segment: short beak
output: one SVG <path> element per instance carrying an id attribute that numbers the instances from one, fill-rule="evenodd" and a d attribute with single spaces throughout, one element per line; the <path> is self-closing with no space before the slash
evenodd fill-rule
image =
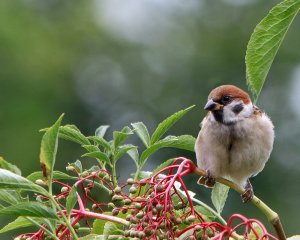
<path id="1" fill-rule="evenodd" d="M 218 110 L 222 108 L 222 105 L 213 101 L 211 98 L 206 104 L 204 108 L 205 110 L 210 111 Z"/>

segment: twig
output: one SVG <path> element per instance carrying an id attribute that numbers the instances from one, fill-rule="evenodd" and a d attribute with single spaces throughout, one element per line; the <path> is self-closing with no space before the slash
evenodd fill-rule
<path id="1" fill-rule="evenodd" d="M 251 200 L 252 204 L 253 204 L 266 216 L 268 220 L 273 226 L 276 232 L 279 239 L 280 240 L 286 240 L 286 236 L 278 214 L 275 212 L 261 200 L 257 197 L 256 198 L 255 194 Z M 241 194 L 246 191 L 236 184 L 226 179 L 222 178 L 216 178 L 216 181 L 225 185 L 231 188 Z M 193 171 L 198 175 L 203 176 L 207 176 L 207 174 L 205 170 L 195 167 Z"/>

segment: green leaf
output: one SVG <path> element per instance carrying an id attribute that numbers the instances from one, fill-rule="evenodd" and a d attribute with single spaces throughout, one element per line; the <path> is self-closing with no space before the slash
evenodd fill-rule
<path id="1" fill-rule="evenodd" d="M 196 105 L 194 105 L 182 110 L 181 110 L 172 115 L 159 124 L 155 131 L 151 137 L 150 145 L 151 145 L 158 141 L 169 129 L 171 127 L 180 119 L 189 111 Z"/>
<path id="2" fill-rule="evenodd" d="M 152 176 L 159 172 L 161 170 L 172 164 L 174 162 L 175 158 L 170 158 L 172 159 L 169 159 L 165 161 L 156 168 L 151 175 Z"/>
<path id="3" fill-rule="evenodd" d="M 300 7 L 300 0 L 286 0 L 273 7 L 269 13 L 255 28 L 249 41 L 247 48 L 245 62 L 246 60 L 246 74 L 247 82 L 249 86 L 253 93 L 255 102 L 259 95 L 264 83 L 272 63 L 288 29 L 297 13 Z"/>
<path id="4" fill-rule="evenodd" d="M 134 148 L 133 148 L 127 151 L 127 153 L 135 163 L 138 168 L 139 162 L 139 153 L 137 147 L 136 147 Z"/>
<path id="5" fill-rule="evenodd" d="M 8 170 L 16 174 L 21 175 L 21 170 L 15 165 L 8 162 L 1 157 L 0 158 L 0 168 Z"/>
<path id="6" fill-rule="evenodd" d="M 264 232 L 260 225 L 255 222 L 253 224 L 252 222 L 251 230 L 248 236 L 249 239 L 257 239 L 257 235 L 261 238 L 263 238 L 264 234 Z M 252 230 L 253 228 L 254 230 L 254 231 Z"/>
<path id="7" fill-rule="evenodd" d="M 26 227 L 33 226 L 33 223 L 32 223 L 24 217 L 19 217 L 14 220 L 14 221 L 9 223 L 0 230 L 0 234 L 3 233 L 13 230 L 22 228 Z M 38 217 L 37 219 L 35 219 L 33 220 L 37 221 Z"/>
<path id="8" fill-rule="evenodd" d="M 152 172 L 148 171 L 142 171 L 139 173 L 138 180 L 150 178 L 148 177 L 152 176 Z M 144 193 L 143 189 L 139 194 L 140 195 Z"/>
<path id="9" fill-rule="evenodd" d="M 96 234 L 101 235 L 99 234 L 104 234 L 104 229 L 105 225 L 107 222 L 107 220 L 100 219 L 96 219 L 93 223 L 92 234 Z M 118 229 L 122 229 L 124 226 L 122 224 L 116 223 L 115 225 Z M 110 212 L 105 212 L 103 213 L 110 216 L 113 214 Z M 123 217 L 125 218 L 125 214 Z M 121 215 L 121 214 L 122 213 L 118 214 Z"/>
<path id="10" fill-rule="evenodd" d="M 52 179 L 53 171 L 55 163 L 56 156 L 58 143 L 58 138 L 59 128 L 63 117 L 63 113 L 59 118 L 54 125 L 47 129 L 43 136 L 41 144 L 40 155 L 40 162 L 43 173 L 43 175 L 48 181 L 49 187 L 52 183 Z"/>
<path id="11" fill-rule="evenodd" d="M 88 152 L 92 152 L 99 151 L 99 148 L 97 146 L 93 145 L 82 145 L 82 147 L 86 149 Z"/>
<path id="12" fill-rule="evenodd" d="M 189 135 L 180 135 L 182 136 L 177 136 L 177 140 L 174 143 L 173 142 L 171 147 L 175 148 L 182 149 L 194 152 L 195 143 L 196 139 L 193 136 Z"/>
<path id="13" fill-rule="evenodd" d="M 77 197 L 76 192 L 77 194 L 77 190 L 76 186 L 72 186 L 72 187 L 66 200 L 66 207 L 68 216 L 70 216 L 70 214 L 75 205 L 77 201 Z"/>
<path id="14" fill-rule="evenodd" d="M 195 210 L 200 213 L 202 217 L 207 217 L 205 218 L 209 221 L 214 221 L 212 220 L 216 219 L 216 217 L 213 212 L 212 212 L 208 209 L 203 206 L 199 205 L 195 205 L 197 206 L 194 206 Z"/>
<path id="15" fill-rule="evenodd" d="M 145 127 L 144 123 L 140 122 L 135 122 L 137 123 L 131 123 L 131 124 L 134 129 L 134 131 L 142 141 L 147 148 L 150 144 L 150 138 L 149 133 L 146 126 Z"/>
<path id="16" fill-rule="evenodd" d="M 90 172 L 95 172 L 100 170 L 100 167 L 96 165 L 91 166 L 87 171 Z"/>
<path id="17" fill-rule="evenodd" d="M 90 234 L 79 238 L 79 240 L 104 240 L 104 236 L 99 235 L 95 234 Z"/>
<path id="18" fill-rule="evenodd" d="M 96 219 L 93 223 L 93 227 L 91 232 L 94 234 L 103 234 L 104 228 L 104 226 L 107 221 L 105 220 L 100 219 Z M 110 213 L 109 215 L 111 215 Z"/>
<path id="19" fill-rule="evenodd" d="M 132 134 L 133 134 L 131 129 L 130 128 L 126 126 L 127 127 L 125 127 L 120 131 L 115 131 L 113 132 L 114 146 L 116 148 L 121 144 Z"/>
<path id="20" fill-rule="evenodd" d="M 0 210 L 0 215 L 17 216 L 42 217 L 45 218 L 59 219 L 58 218 L 55 212 L 50 208 L 46 207 L 43 205 L 39 203 L 35 202 L 23 202 L 21 203 L 15 204 Z"/>
<path id="21" fill-rule="evenodd" d="M 194 151 L 195 138 L 189 135 L 183 135 L 181 136 L 176 137 L 174 136 L 167 136 L 167 137 L 163 139 L 158 141 L 152 145 L 143 152 L 141 156 L 141 164 L 145 164 L 144 163 L 148 158 L 150 155 L 162 148 L 170 147 L 175 148 L 187 150 L 192 151 Z"/>
<path id="22" fill-rule="evenodd" d="M 95 158 L 102 162 L 109 163 L 110 163 L 110 160 L 108 156 L 104 153 L 99 150 L 99 151 L 90 152 L 83 155 L 81 156 L 86 157 L 90 157 Z"/>
<path id="23" fill-rule="evenodd" d="M 29 217 L 24 217 L 20 216 L 13 221 L 9 223 L 0 230 L 0 234 L 3 233 L 14 230 L 17 230 L 21 228 L 35 226 L 35 224 L 31 222 L 31 221 L 27 219 Z M 53 229 L 52 228 L 50 221 L 48 219 L 42 218 L 32 217 L 34 218 L 29 218 L 40 224 L 45 224 L 47 225 L 49 229 Z"/>
<path id="24" fill-rule="evenodd" d="M 108 125 L 103 125 L 99 127 L 98 127 L 95 132 L 95 136 L 101 138 L 103 138 L 107 130 L 110 126 Z"/>
<path id="25" fill-rule="evenodd" d="M 59 131 L 59 137 L 66 140 L 72 141 L 81 145 L 89 145 L 90 143 L 88 139 L 82 134 L 78 128 L 73 125 L 66 125 L 64 126 L 60 126 Z"/>
<path id="26" fill-rule="evenodd" d="M 114 161 L 116 162 L 118 160 L 123 156 L 130 150 L 134 148 L 138 148 L 135 146 L 130 144 L 126 144 L 121 146 L 120 146 L 116 149 L 114 157 Z"/>
<path id="27" fill-rule="evenodd" d="M 228 193 L 230 188 L 227 186 L 220 183 L 216 182 L 212 190 L 211 196 L 212 202 L 218 213 L 219 214 L 221 213 L 223 209 L 228 196 Z"/>
<path id="28" fill-rule="evenodd" d="M 53 171 L 53 180 L 70 180 L 76 178 L 71 176 L 63 172 L 57 171 Z M 32 182 L 34 182 L 39 179 L 42 179 L 43 177 L 43 173 L 40 171 L 36 172 L 34 172 L 27 176 L 26 178 Z"/>
<path id="29" fill-rule="evenodd" d="M 0 200 L 9 204 L 15 204 L 21 202 L 23 200 L 19 193 L 17 191 L 13 190 L 0 189 Z"/>
<path id="30" fill-rule="evenodd" d="M 169 136 L 165 138 L 159 141 L 158 141 L 152 145 L 144 151 L 143 151 L 141 156 L 140 163 L 143 165 L 150 155 L 157 151 L 158 150 L 162 148 L 169 147 L 177 140 L 177 137 L 173 136 Z"/>
<path id="31" fill-rule="evenodd" d="M 91 136 L 87 138 L 91 140 L 95 142 L 94 143 L 99 145 L 103 147 L 107 150 L 110 150 L 110 145 L 106 140 L 101 137 L 95 136 Z"/>
<path id="32" fill-rule="evenodd" d="M 42 194 L 46 196 L 48 195 L 48 193 L 45 189 L 38 185 L 33 183 L 25 178 L 9 171 L 4 169 L 0 169 L 0 189 L 8 189 L 23 190 L 36 192 Z"/>
<path id="33" fill-rule="evenodd" d="M 70 163 L 69 165 L 74 167 L 75 169 L 78 173 L 82 173 L 83 170 L 81 161 L 80 160 L 76 160 L 74 163 Z"/>
<path id="34" fill-rule="evenodd" d="M 111 222 L 106 222 L 104 226 L 104 232 L 103 230 L 104 238 L 104 239 L 108 239 L 109 236 L 114 235 L 119 235 L 119 234 L 124 232 L 119 229 L 118 229 L 117 225 Z"/>

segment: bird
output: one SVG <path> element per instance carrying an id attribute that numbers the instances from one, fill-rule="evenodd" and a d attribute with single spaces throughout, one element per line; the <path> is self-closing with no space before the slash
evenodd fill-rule
<path id="1" fill-rule="evenodd" d="M 255 176 L 262 171 L 272 152 L 274 139 L 274 126 L 271 120 L 264 111 L 252 103 L 250 96 L 247 92 L 233 85 L 222 85 L 213 89 L 208 96 L 208 100 L 204 108 L 208 112 L 200 124 L 201 128 L 195 143 L 195 150 L 198 167 L 206 171 L 206 176 L 199 179 L 199 183 L 213 188 L 215 182 L 215 178 L 224 178 L 233 182 L 244 190 L 241 196 L 243 202 L 247 202 L 253 198 L 254 194 L 253 188 L 248 178 Z"/>

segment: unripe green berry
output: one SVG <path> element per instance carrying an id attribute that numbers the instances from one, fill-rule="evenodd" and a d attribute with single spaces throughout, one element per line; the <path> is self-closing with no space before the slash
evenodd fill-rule
<path id="1" fill-rule="evenodd" d="M 80 227 L 80 223 L 77 223 L 74 225 L 74 229 L 78 229 Z"/>
<path id="2" fill-rule="evenodd" d="M 131 220 L 132 216 L 133 215 L 129 214 L 126 216 L 126 220 L 129 221 Z"/>
<path id="3" fill-rule="evenodd" d="M 135 194 L 137 192 L 137 188 L 134 186 L 133 186 L 129 188 L 129 192 L 132 194 Z"/>
<path id="4" fill-rule="evenodd" d="M 144 220 L 142 224 L 143 228 L 144 228 L 150 225 L 146 222 Z"/>
<path id="5" fill-rule="evenodd" d="M 74 171 L 75 168 L 72 166 L 70 165 L 66 167 L 66 171 Z"/>
<path id="6" fill-rule="evenodd" d="M 124 200 L 123 199 L 120 201 L 118 201 L 114 203 L 115 205 L 115 206 L 119 207 L 123 207 L 124 205 Z"/>
<path id="7" fill-rule="evenodd" d="M 135 217 L 131 217 L 130 222 L 134 224 L 138 223 L 138 219 Z"/>
<path id="8" fill-rule="evenodd" d="M 113 195 L 112 200 L 112 202 L 119 202 L 124 200 L 125 199 L 121 196 L 117 195 Z"/>
<path id="9" fill-rule="evenodd" d="M 200 231 L 201 231 L 202 228 L 198 225 L 194 227 L 194 231 L 197 231 L 195 232 Z"/>
<path id="10" fill-rule="evenodd" d="M 136 237 L 137 235 L 136 236 L 137 232 L 133 230 L 131 230 L 130 233 L 130 237 Z"/>
<path id="11" fill-rule="evenodd" d="M 165 229 L 166 227 L 166 223 L 162 223 L 164 222 L 160 223 L 159 227 L 162 229 Z"/>
<path id="12" fill-rule="evenodd" d="M 135 209 L 141 209 L 142 207 L 141 203 L 135 203 L 134 205 Z"/>
<path id="13" fill-rule="evenodd" d="M 132 178 L 128 178 L 127 181 L 128 184 L 131 185 L 134 183 L 134 179 Z"/>
<path id="14" fill-rule="evenodd" d="M 164 206 L 161 204 L 157 204 L 156 207 L 157 210 L 159 211 L 163 210 Z"/>
<path id="15" fill-rule="evenodd" d="M 81 177 L 85 177 L 89 175 L 89 172 L 87 171 L 85 171 L 80 174 Z"/>
<path id="16" fill-rule="evenodd" d="M 157 215 L 158 212 L 156 208 L 154 208 L 153 207 L 152 212 L 153 215 Z"/>
<path id="17" fill-rule="evenodd" d="M 153 229 L 152 231 L 151 227 L 148 227 L 144 229 L 144 232 L 146 236 L 151 236 L 153 233 Z"/>
<path id="18" fill-rule="evenodd" d="M 124 232 L 124 236 L 127 237 L 131 236 L 130 235 L 130 230 L 125 230 Z"/>
<path id="19" fill-rule="evenodd" d="M 141 232 L 138 233 L 138 237 L 141 239 L 145 238 L 146 234 L 145 233 L 141 231 Z"/>
<path id="20" fill-rule="evenodd" d="M 120 211 L 124 214 L 126 214 L 128 211 L 128 209 L 126 208 L 124 208 Z"/>
<path id="21" fill-rule="evenodd" d="M 112 214 L 113 216 L 117 216 L 118 215 L 120 210 L 115 208 L 115 209 L 112 210 Z"/>
<path id="22" fill-rule="evenodd" d="M 185 207 L 185 204 L 182 202 L 178 202 L 177 206 L 176 207 L 177 209 L 181 209 Z"/>
<path id="23" fill-rule="evenodd" d="M 101 170 L 98 174 L 99 177 L 102 178 L 106 175 L 107 175 L 107 173 L 102 171 Z"/>
<path id="24" fill-rule="evenodd" d="M 42 180 L 42 179 L 38 179 L 34 182 L 37 184 L 43 186 L 47 184 Z"/>
<path id="25" fill-rule="evenodd" d="M 129 205 L 133 202 L 129 199 L 125 199 L 124 202 L 125 205 Z"/>
<path id="26" fill-rule="evenodd" d="M 114 203 L 110 202 L 108 204 L 108 208 L 113 209 L 111 208 L 115 208 L 115 207 Z"/>
<path id="27" fill-rule="evenodd" d="M 181 224 L 182 222 L 181 218 L 177 217 L 175 221 L 177 225 L 178 224 Z"/>
<path id="28" fill-rule="evenodd" d="M 192 215 L 190 216 L 185 219 L 184 220 L 183 222 L 188 225 L 194 222 L 195 218 L 196 217 Z"/>
<path id="29" fill-rule="evenodd" d="M 156 190 L 158 192 L 163 192 L 164 190 L 164 185 L 160 184 L 161 185 L 157 185 Z"/>
<path id="30" fill-rule="evenodd" d="M 144 213 L 143 212 L 139 212 L 136 216 L 138 219 L 142 219 L 144 217 Z"/>
<path id="31" fill-rule="evenodd" d="M 115 194 L 117 194 L 121 193 L 122 190 L 121 187 L 116 187 L 114 190 Z"/>
<path id="32" fill-rule="evenodd" d="M 61 188 L 61 192 L 66 192 L 68 189 L 69 188 L 65 186 Z"/>
<path id="33" fill-rule="evenodd" d="M 136 215 L 139 211 L 138 209 L 132 209 L 131 212 L 132 215 Z"/>

